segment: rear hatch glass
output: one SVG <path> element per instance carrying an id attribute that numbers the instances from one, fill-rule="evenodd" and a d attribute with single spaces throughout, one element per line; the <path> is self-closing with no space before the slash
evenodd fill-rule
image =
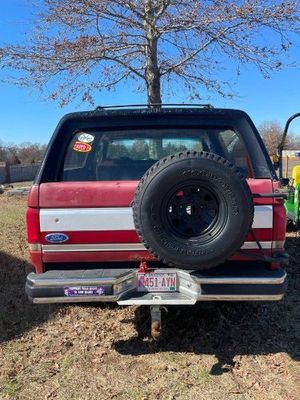
<path id="1" fill-rule="evenodd" d="M 141 129 L 100 132 L 94 131 L 77 131 L 72 137 L 68 145 L 61 174 L 60 181 L 90 181 L 139 180 L 154 163 L 163 158 L 182 151 L 205 151 L 217 154 L 230 161 L 237 166 L 245 177 L 252 177 L 252 167 L 246 147 L 240 135 L 231 128 L 173 129 Z"/>

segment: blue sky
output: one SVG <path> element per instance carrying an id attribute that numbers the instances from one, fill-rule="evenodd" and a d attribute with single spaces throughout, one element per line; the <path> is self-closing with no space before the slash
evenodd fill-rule
<path id="1" fill-rule="evenodd" d="M 291 68 L 280 72 L 274 73 L 270 79 L 264 79 L 258 71 L 249 66 L 243 69 L 238 79 L 234 79 L 235 83 L 234 89 L 239 95 L 231 100 L 215 96 L 208 101 L 216 107 L 225 107 L 242 109 L 248 113 L 256 125 L 267 120 L 276 120 L 283 125 L 289 116 L 300 111 L 300 38 L 289 54 L 289 61 L 298 63 L 298 67 Z M 80 105 L 76 102 L 63 108 L 56 103 L 43 100 L 39 92 L 0 83 L 0 141 L 6 143 L 13 143 L 32 142 L 47 143 L 59 119 L 67 112 L 90 109 L 86 104 Z M 24 32 L 29 31 L 30 27 L 31 10 L 26 0 L 1 0 L 0 29 L 0 44 L 11 42 L 20 41 Z M 145 95 L 132 91 L 129 84 L 120 86 L 116 92 L 102 93 L 96 96 L 97 105 L 141 103 L 145 103 Z M 186 101 L 187 96 L 183 93 L 169 98 L 168 102 L 180 103 Z M 300 117 L 291 124 L 291 130 L 300 136 Z M 0 80 L 4 73 L 0 71 Z"/>

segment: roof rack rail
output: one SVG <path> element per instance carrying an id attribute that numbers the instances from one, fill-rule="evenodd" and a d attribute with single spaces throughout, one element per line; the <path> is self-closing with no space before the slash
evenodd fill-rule
<path id="1" fill-rule="evenodd" d="M 213 109 L 214 107 L 210 104 L 183 104 L 175 103 L 165 104 L 155 103 L 150 105 L 146 104 L 139 104 L 119 105 L 98 106 L 97 105 L 96 110 L 116 109 L 123 108 L 140 108 L 159 107 L 163 107 L 161 108 L 169 107 L 173 108 L 174 107 L 179 107 L 200 108 L 208 108 Z"/>

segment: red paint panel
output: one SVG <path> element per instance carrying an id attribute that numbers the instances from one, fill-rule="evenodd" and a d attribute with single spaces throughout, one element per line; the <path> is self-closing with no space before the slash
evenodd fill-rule
<path id="1" fill-rule="evenodd" d="M 44 263 L 51 263 L 74 262 L 104 262 L 125 261 L 123 262 L 132 261 L 141 261 L 142 259 L 149 260 L 155 260 L 155 257 L 147 251 L 121 251 L 119 252 L 88 252 L 84 253 L 79 252 L 75 252 L 55 253 L 57 252 L 49 253 L 43 253 L 43 259 Z"/>
<path id="2" fill-rule="evenodd" d="M 68 236 L 69 240 L 63 244 L 94 244 L 101 243 L 99 244 L 112 243 L 139 243 L 140 241 L 136 232 L 137 231 L 130 230 L 128 231 L 65 231 L 61 232 Z M 255 234 L 258 240 L 263 241 L 272 241 L 272 229 L 255 229 Z M 45 240 L 45 236 L 50 232 L 42 232 L 42 239 L 41 243 L 49 245 L 52 244 Z M 250 232 L 245 241 L 255 241 L 253 236 Z"/>
<path id="3" fill-rule="evenodd" d="M 74 262 L 104 262 L 125 261 L 123 262 L 132 261 L 141 261 L 142 259 L 149 260 L 155 260 L 155 257 L 147 251 L 122 251 L 118 252 L 88 252 L 84 253 L 79 252 L 51 253 L 43 253 L 43 259 L 44 263 L 51 263 Z M 235 255 L 231 257 L 230 256 L 230 260 L 244 260 L 244 261 L 253 259 L 240 255 Z M 254 254 L 261 254 L 259 250 L 247 250 L 247 252 Z M 265 249 L 264 252 L 267 255 L 271 255 L 271 249 Z"/>
<path id="4" fill-rule="evenodd" d="M 257 240 L 262 241 L 272 241 L 273 230 L 270 228 L 256 228 L 258 229 L 254 229 L 254 233 Z M 255 241 L 255 239 L 252 233 L 250 231 L 247 236 L 245 241 L 249 242 L 254 241 Z"/>
<path id="5" fill-rule="evenodd" d="M 73 232 L 65 231 L 61 232 L 65 234 L 69 237 L 69 240 L 63 244 L 77 244 L 81 243 L 86 244 L 90 244 L 121 243 L 139 243 L 140 241 L 136 232 L 137 231 L 130 230 L 128 231 L 71 231 Z M 42 244 L 52 244 L 46 241 L 45 236 L 50 232 L 42 232 Z"/>
<path id="6" fill-rule="evenodd" d="M 253 195 L 254 194 L 269 194 L 273 193 L 273 183 L 271 179 L 254 179 L 250 178 L 246 180 L 248 184 Z M 252 200 L 254 200 L 254 204 L 259 205 L 272 205 L 274 201 L 273 198 L 256 198 Z"/>
<path id="7" fill-rule="evenodd" d="M 132 201 L 139 181 L 104 181 L 94 182 L 59 182 L 43 183 L 40 185 L 39 204 L 41 208 L 60 208 L 83 207 L 129 207 Z M 273 193 L 272 181 L 269 179 L 253 179 L 251 178 L 247 180 L 252 193 Z M 254 199 L 255 204 L 273 204 L 273 199 Z"/>
<path id="8" fill-rule="evenodd" d="M 30 191 L 28 195 L 27 202 L 28 207 L 33 207 L 37 208 L 39 205 L 39 186 L 37 185 L 33 185 L 30 190 Z"/>
<path id="9" fill-rule="evenodd" d="M 277 199 L 274 201 L 273 212 L 273 240 L 276 241 L 284 241 L 286 237 L 286 222 L 287 224 L 286 212 L 283 199 Z M 278 182 L 273 182 L 274 188 L 274 190 L 278 190 L 281 189 L 281 184 L 277 181 Z M 279 250 L 275 249 L 274 253 L 275 253 Z"/>
<path id="10" fill-rule="evenodd" d="M 138 181 L 101 181 L 97 182 L 66 182 L 44 183 L 40 184 L 40 196 L 39 203 L 41 208 L 68 208 L 107 207 L 129 207 L 133 199 L 136 188 L 138 184 Z"/>
<path id="11" fill-rule="evenodd" d="M 286 236 L 286 221 L 287 221 L 285 208 L 280 204 L 275 204 L 273 207 L 273 228 L 274 226 L 273 235 L 273 240 L 276 241 L 284 241 Z"/>
<path id="12" fill-rule="evenodd" d="M 237 254 L 230 257 L 229 260 L 240 261 L 253 261 L 253 258 L 249 257 L 248 257 L 245 255 L 244 255 Z M 251 254 L 262 255 L 261 251 L 258 249 L 248 249 L 246 250 L 242 250 L 244 251 Z M 272 249 L 263 249 L 265 255 L 272 256 Z"/>

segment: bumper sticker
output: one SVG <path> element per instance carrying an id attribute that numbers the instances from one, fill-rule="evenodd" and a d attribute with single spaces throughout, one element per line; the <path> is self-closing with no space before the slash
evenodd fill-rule
<path id="1" fill-rule="evenodd" d="M 77 286 L 75 287 L 64 287 L 64 295 L 70 297 L 93 296 L 100 296 L 105 295 L 105 288 L 102 286 Z"/>
<path id="2" fill-rule="evenodd" d="M 86 143 L 90 143 L 94 141 L 94 136 L 90 134 L 87 133 L 83 133 L 79 135 L 78 140 L 78 141 Z"/>
<path id="3" fill-rule="evenodd" d="M 76 141 L 73 146 L 73 150 L 77 152 L 86 153 L 91 151 L 92 150 L 92 146 L 90 144 L 78 141 Z"/>

